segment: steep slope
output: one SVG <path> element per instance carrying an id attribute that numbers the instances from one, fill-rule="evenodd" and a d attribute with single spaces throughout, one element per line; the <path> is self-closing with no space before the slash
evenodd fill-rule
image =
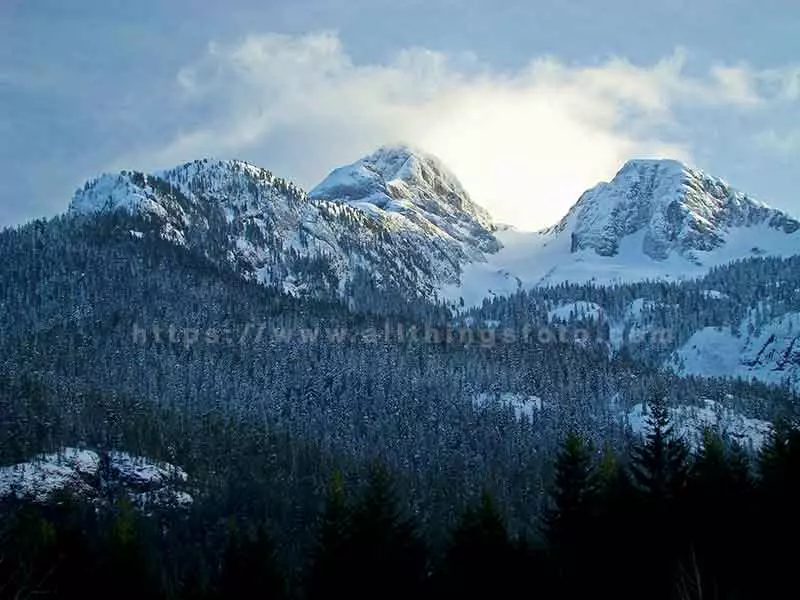
<path id="1" fill-rule="evenodd" d="M 788 256 L 800 253 L 800 221 L 753 199 L 719 179 L 672 160 L 634 160 L 627 162 L 612 180 L 587 190 L 559 223 L 540 232 L 520 232 L 511 227 L 494 225 L 488 213 L 474 203 L 453 174 L 434 156 L 403 146 L 387 146 L 349 165 L 336 169 L 307 195 L 292 184 L 264 170 L 239 161 L 197 161 L 151 175 L 128 172 L 102 176 L 88 184 L 72 199 L 71 214 L 116 211 L 136 216 L 146 224 L 129 227 L 134 236 L 151 232 L 235 269 L 246 278 L 299 295 L 364 301 L 376 294 L 383 297 L 443 299 L 455 304 L 477 305 L 486 297 L 511 294 L 516 290 L 565 282 L 615 283 L 653 279 L 671 280 L 703 276 L 711 267 L 754 256 Z"/>
<path id="2" fill-rule="evenodd" d="M 469 259 L 481 258 L 481 252 L 496 252 L 500 247 L 493 234 L 495 228 L 488 212 L 474 203 L 459 182 L 435 156 L 403 146 L 387 146 L 349 165 L 336 169 L 308 195 L 312 198 L 339 200 L 386 218 L 391 217 L 406 227 L 419 228 L 435 238 L 461 257 Z"/>
<path id="3" fill-rule="evenodd" d="M 692 375 L 726 377 L 739 377 L 746 380 L 754 379 L 768 383 L 787 386 L 800 394 L 800 313 L 792 312 L 760 323 L 755 309 L 737 327 L 707 327 L 699 330 L 671 356 L 665 365 L 681 375 Z"/>
<path id="4" fill-rule="evenodd" d="M 753 256 L 788 256 L 800 253 L 800 222 L 782 212 L 753 199 L 721 180 L 672 160 L 633 160 L 626 163 L 611 182 L 600 184 L 585 192 L 560 223 L 542 231 L 527 233 L 501 227 L 497 236 L 505 248 L 483 263 L 470 266 L 459 286 L 452 286 L 446 291 L 449 296 L 467 295 L 469 304 L 479 302 L 486 294 L 511 292 L 518 288 L 560 283 L 564 281 L 610 283 L 651 279 L 678 279 L 703 275 L 710 267 Z"/>
<path id="5" fill-rule="evenodd" d="M 69 214 L 117 213 L 131 217 L 130 230 L 134 236 L 156 235 L 200 253 L 219 264 L 228 265 L 247 278 L 299 295 L 353 299 L 365 296 L 365 290 L 376 290 L 406 298 L 433 299 L 439 286 L 458 281 L 461 265 L 499 247 L 490 230 L 487 214 L 470 202 L 457 180 L 432 158 L 420 158 L 406 150 L 382 150 L 383 161 L 369 163 L 376 181 L 388 181 L 394 199 L 382 202 L 377 197 L 381 186 L 374 187 L 373 203 L 326 200 L 326 185 L 317 189 L 312 197 L 272 173 L 241 161 L 196 161 L 151 175 L 135 172 L 103 175 L 85 185 L 72 199 Z M 339 173 L 339 186 L 327 186 L 327 192 L 364 191 L 363 180 L 345 182 Z"/>
<path id="6" fill-rule="evenodd" d="M 627 236 L 641 233 L 641 254 L 656 261 L 666 260 L 672 252 L 697 264 L 702 264 L 702 253 L 712 251 L 724 245 L 729 229 L 765 225 L 777 233 L 792 234 L 800 228 L 800 223 L 784 214 L 765 205 L 730 187 L 721 180 L 672 160 L 635 160 L 627 162 L 610 183 L 602 183 L 584 193 L 561 222 L 547 232 L 553 235 L 569 233 L 571 254 L 590 249 L 600 256 L 611 257 L 620 254 L 620 245 Z"/>

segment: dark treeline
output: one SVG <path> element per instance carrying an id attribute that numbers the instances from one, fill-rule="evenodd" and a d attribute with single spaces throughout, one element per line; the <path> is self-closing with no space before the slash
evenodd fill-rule
<path id="1" fill-rule="evenodd" d="M 610 597 L 619 598 L 771 598 L 794 585 L 793 555 L 785 544 L 800 533 L 797 503 L 800 498 L 800 432 L 782 424 L 756 458 L 710 431 L 699 448 L 692 450 L 674 434 L 663 402 L 650 402 L 647 434 L 624 455 L 598 450 L 577 433 L 567 435 L 554 462 L 548 509 L 536 525 L 537 534 L 526 537 L 509 534 L 502 506 L 486 494 L 458 516 L 443 543 L 434 542 L 397 490 L 394 475 L 376 462 L 352 478 L 335 473 L 329 478 L 299 563 L 287 562 L 276 523 L 265 509 L 251 510 L 243 497 L 239 507 L 208 496 L 188 511 L 164 509 L 145 514 L 135 509 L 122 497 L 103 510 L 66 495 L 43 505 L 21 501 L 5 502 L 0 529 L 0 598 L 67 597 L 98 598 L 311 598 L 508 597 L 521 594 L 546 598 Z"/>

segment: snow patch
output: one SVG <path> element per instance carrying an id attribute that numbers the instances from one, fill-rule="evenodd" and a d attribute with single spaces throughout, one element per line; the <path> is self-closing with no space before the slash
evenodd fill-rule
<path id="1" fill-rule="evenodd" d="M 26 462 L 0 468 L 0 497 L 28 498 L 38 502 L 48 502 L 57 492 L 68 491 L 82 497 L 97 498 L 100 489 L 111 483 L 116 484 L 127 490 L 129 497 L 140 505 L 174 503 L 180 506 L 186 506 L 192 502 L 192 496 L 174 486 L 188 482 L 188 474 L 181 468 L 170 464 L 157 462 L 147 458 L 117 451 L 102 454 L 94 451 L 67 447 L 55 453 L 41 454 Z"/>
<path id="2" fill-rule="evenodd" d="M 480 409 L 488 409 L 495 408 L 512 410 L 517 419 L 527 418 L 532 419 L 537 412 L 541 411 L 543 407 L 543 403 L 541 398 L 537 396 L 508 392 L 500 392 L 498 393 L 480 393 L 475 396 L 473 400 L 473 406 Z"/>
<path id="3" fill-rule="evenodd" d="M 709 289 L 707 290 L 702 290 L 701 294 L 703 298 L 710 299 L 719 300 L 724 299 L 728 299 L 729 297 L 728 295 L 718 290 Z"/>
<path id="4" fill-rule="evenodd" d="M 695 406 L 685 405 L 669 408 L 669 415 L 676 435 L 683 438 L 694 450 L 702 444 L 704 428 L 710 428 L 718 432 L 722 436 L 737 442 L 746 448 L 757 451 L 768 441 L 773 429 L 770 422 L 746 417 L 724 406 L 718 402 L 706 399 L 703 406 Z M 626 415 L 627 422 L 635 434 L 643 434 L 647 432 L 647 413 L 643 404 L 636 404 Z"/>
<path id="5" fill-rule="evenodd" d="M 567 303 L 549 311 L 548 318 L 550 321 L 557 320 L 563 321 L 582 320 L 591 320 L 600 321 L 603 317 L 603 308 L 599 305 L 591 302 L 583 301 L 576 301 L 578 302 Z"/>
<path id="6" fill-rule="evenodd" d="M 181 468 L 168 463 L 157 463 L 149 459 L 140 456 L 136 456 L 123 452 L 114 451 L 109 453 L 110 468 L 124 480 L 134 485 L 163 485 L 171 481 L 177 481 L 184 482 L 188 481 L 188 474 Z"/>
<path id="7" fill-rule="evenodd" d="M 800 313 L 792 312 L 760 324 L 752 310 L 750 315 L 743 320 L 735 334 L 730 327 L 706 327 L 694 333 L 686 343 L 673 353 L 664 365 L 681 375 L 697 375 L 707 377 L 729 377 L 747 379 L 754 378 L 765 383 L 789 386 L 800 394 Z"/>

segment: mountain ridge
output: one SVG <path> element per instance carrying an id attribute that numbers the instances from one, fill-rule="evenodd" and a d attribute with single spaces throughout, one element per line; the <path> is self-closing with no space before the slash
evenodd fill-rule
<path id="1" fill-rule="evenodd" d="M 612 256 L 617 254 L 620 238 L 647 227 L 642 250 L 654 260 L 663 260 L 672 250 L 691 257 L 692 251 L 709 251 L 722 244 L 724 229 L 735 226 L 749 226 L 766 222 L 772 227 L 790 233 L 797 231 L 800 223 L 786 214 L 748 196 L 721 179 L 677 161 L 668 159 L 634 159 L 626 162 L 611 181 L 600 183 L 584 193 L 566 215 L 551 231 L 558 232 L 572 226 L 573 240 L 571 252 L 588 248 L 603 256 Z"/>
<path id="2" fill-rule="evenodd" d="M 441 284 L 458 282 L 463 263 L 482 259 L 484 252 L 497 250 L 499 245 L 488 225 L 479 218 L 443 209 L 433 189 L 442 187 L 458 202 L 470 201 L 457 195 L 464 190 L 453 176 L 427 161 L 411 173 L 414 177 L 397 180 L 405 186 L 404 195 L 393 199 L 397 206 L 363 208 L 337 199 L 310 196 L 293 184 L 244 161 L 217 161 L 204 159 L 152 174 L 124 171 L 116 175 L 104 174 L 86 183 L 74 196 L 67 214 L 76 216 L 121 211 L 144 223 L 144 229 L 239 271 L 246 277 L 294 294 L 353 299 L 352 285 L 365 280 L 379 293 L 399 293 L 402 297 L 434 299 Z M 131 225 L 131 231 L 137 235 L 146 233 Z"/>
<path id="3" fill-rule="evenodd" d="M 246 161 L 201 159 L 147 175 L 130 171 L 100 175 L 76 192 L 68 213 L 83 214 L 120 209 L 160 222 L 160 236 L 175 243 L 200 248 L 203 253 L 244 272 L 246 276 L 295 294 L 310 294 L 353 299 L 347 288 L 353 281 L 367 279 L 381 292 L 446 301 L 452 305 L 479 303 L 483 298 L 509 294 L 523 288 L 569 281 L 593 281 L 599 284 L 654 278 L 672 279 L 702 275 L 709 267 L 752 256 L 800 254 L 800 221 L 734 188 L 725 181 L 673 159 L 637 158 L 626 161 L 612 179 L 586 190 L 558 223 L 536 232 L 525 232 L 495 222 L 488 211 L 474 201 L 454 174 L 437 157 L 404 144 L 384 145 L 365 157 L 335 169 L 308 193 L 294 184 Z M 307 276 L 308 260 L 321 275 Z"/>
<path id="4" fill-rule="evenodd" d="M 511 294 L 521 289 L 571 282 L 588 282 L 604 285 L 652 279 L 675 280 L 700 277 L 713 267 L 754 256 L 789 256 L 800 254 L 800 222 L 784 212 L 770 207 L 733 187 L 723 180 L 672 159 L 633 159 L 626 162 L 610 181 L 600 183 L 585 192 L 558 223 L 535 232 L 523 232 L 509 227 L 497 228 L 497 235 L 504 247 L 483 264 L 469 265 L 459 286 L 450 287 L 446 292 L 452 297 L 467 297 L 467 304 L 479 304 L 483 298 Z"/>

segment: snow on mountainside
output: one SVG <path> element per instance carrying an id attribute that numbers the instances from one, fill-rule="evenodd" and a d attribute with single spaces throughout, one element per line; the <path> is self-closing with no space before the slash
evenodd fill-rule
<path id="1" fill-rule="evenodd" d="M 682 375 L 699 375 L 709 377 L 738 377 L 748 380 L 753 378 L 768 383 L 789 386 L 800 394 L 800 313 L 792 312 L 759 325 L 754 310 L 739 326 L 737 331 L 732 331 L 730 327 L 707 327 L 698 331 L 670 357 L 665 366 Z"/>
<path id="2" fill-rule="evenodd" d="M 102 455 L 98 452 L 66 447 L 55 453 L 40 455 L 27 462 L 0 468 L 0 498 L 11 496 L 19 498 L 30 498 L 38 502 L 47 502 L 58 492 L 68 491 L 82 497 L 99 500 L 102 490 L 119 486 L 138 506 L 162 505 L 166 504 L 184 506 L 193 503 L 192 496 L 177 488 L 188 481 L 188 476 L 184 470 L 168 463 L 159 463 L 146 458 L 115 451 Z"/>
<path id="3" fill-rule="evenodd" d="M 787 256 L 800 254 L 800 222 L 780 211 L 771 208 L 734 189 L 721 180 L 672 160 L 632 160 L 625 164 L 611 182 L 600 184 L 584 193 L 559 224 L 539 232 L 521 232 L 509 227 L 498 228 L 497 236 L 504 248 L 483 262 L 468 265 L 460 284 L 446 288 L 446 295 L 455 298 L 462 296 L 468 304 L 478 304 L 486 296 L 507 294 L 519 289 L 568 281 L 604 284 L 650 279 L 681 279 L 701 276 L 714 266 L 753 256 Z"/>
<path id="4" fill-rule="evenodd" d="M 677 279 L 703 276 L 711 267 L 751 256 L 800 254 L 800 222 L 753 199 L 716 178 L 672 160 L 631 160 L 611 180 L 586 191 L 559 224 L 539 232 L 524 232 L 493 223 L 488 213 L 472 201 L 454 175 L 434 156 L 403 146 L 384 147 L 349 165 L 336 169 L 308 195 L 270 172 L 239 161 L 197 161 L 150 175 L 133 172 L 103 175 L 77 192 L 69 209 L 73 214 L 124 211 L 140 218 L 127 229 L 137 238 L 153 233 L 236 269 L 244 276 L 295 294 L 354 299 L 364 284 L 406 298 L 440 298 L 456 304 L 478 305 L 486 296 L 507 295 L 519 289 L 571 281 L 603 284 L 650 279 Z"/>
<path id="5" fill-rule="evenodd" d="M 116 175 L 106 174 L 86 184 L 72 199 L 70 215 L 123 212 L 143 222 L 129 229 L 140 239 L 149 232 L 203 254 L 209 259 L 233 267 L 245 277 L 292 293 L 328 297 L 352 297 L 354 283 L 367 281 L 376 289 L 395 292 L 406 298 L 433 298 L 443 284 L 458 282 L 462 265 L 499 248 L 486 213 L 471 202 L 457 181 L 435 158 L 415 155 L 405 148 L 383 149 L 363 161 L 369 167 L 367 176 L 348 179 L 343 172 L 334 172 L 330 184 L 319 186 L 311 197 L 268 171 L 240 161 L 196 161 L 151 175 L 124 171 Z M 327 195 L 343 195 L 364 200 L 350 203 Z M 382 189 L 391 196 L 379 198 Z"/>
<path id="6" fill-rule="evenodd" d="M 729 187 L 725 182 L 672 160 L 633 160 L 625 164 L 611 183 L 602 183 L 584 193 L 561 222 L 549 231 L 553 234 L 568 233 L 570 237 L 570 252 L 590 249 L 600 256 L 612 257 L 618 255 L 623 238 L 642 231 L 640 253 L 656 261 L 666 260 L 673 252 L 694 263 L 702 263 L 702 253 L 711 251 L 725 244 L 728 230 L 737 227 L 750 227 L 764 224 L 779 233 L 791 234 L 800 229 L 800 223 L 781 212 L 770 208 Z"/>
<path id="7" fill-rule="evenodd" d="M 747 449 L 757 451 L 768 441 L 773 429 L 771 423 L 758 419 L 748 418 L 726 407 L 721 403 L 706 399 L 703 406 L 693 406 L 685 405 L 669 408 L 670 419 L 675 425 L 675 433 L 693 448 L 698 448 L 702 443 L 704 429 L 709 428 L 726 438 L 737 442 Z M 626 414 L 626 420 L 635 434 L 643 434 L 647 432 L 647 409 L 641 404 L 637 404 Z"/>
<path id="8" fill-rule="evenodd" d="M 539 396 L 508 392 L 492 393 L 485 392 L 477 394 L 472 400 L 472 404 L 475 409 L 482 410 L 511 410 L 517 419 L 526 418 L 530 420 L 534 418 L 535 414 L 543 409 L 544 405 L 543 400 Z"/>
<path id="9" fill-rule="evenodd" d="M 457 244 L 471 258 L 480 258 L 480 252 L 496 252 L 500 246 L 492 234 L 494 227 L 490 214 L 474 203 L 454 175 L 434 156 L 402 146 L 380 148 L 376 152 L 349 165 L 336 169 L 308 194 L 311 198 L 339 200 L 373 213 L 391 215 L 404 224 L 410 223 L 423 228 L 446 244 Z"/>
<path id="10" fill-rule="evenodd" d="M 584 301 L 578 301 L 559 306 L 553 309 L 548 312 L 548 321 L 558 320 L 565 321 L 581 320 L 585 319 L 590 320 L 601 320 L 603 313 L 602 307 L 595 303 Z"/>

